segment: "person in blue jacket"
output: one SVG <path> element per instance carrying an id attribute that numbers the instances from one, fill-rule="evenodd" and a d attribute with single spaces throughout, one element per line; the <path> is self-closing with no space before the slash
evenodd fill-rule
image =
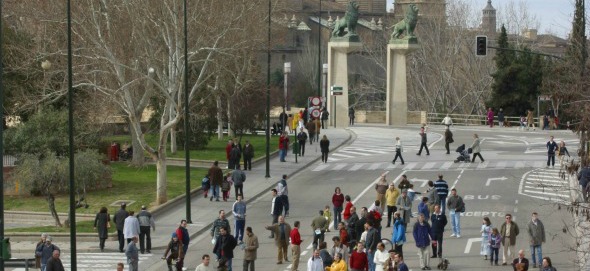
<path id="1" fill-rule="evenodd" d="M 392 242 L 393 242 L 395 246 L 394 250 L 398 252 L 399 255 L 403 255 L 403 245 L 406 241 L 406 236 L 405 232 L 406 232 L 405 222 L 401 216 L 399 212 L 395 212 L 394 215 L 394 227 L 392 235 Z"/>
<path id="2" fill-rule="evenodd" d="M 413 229 L 413 235 L 416 245 L 419 250 L 420 265 L 422 270 L 430 270 L 429 261 L 430 263 L 429 247 L 431 240 L 432 235 L 432 231 L 431 227 L 427 221 L 425 215 L 421 212 L 418 217 L 418 221 L 414 224 Z"/>

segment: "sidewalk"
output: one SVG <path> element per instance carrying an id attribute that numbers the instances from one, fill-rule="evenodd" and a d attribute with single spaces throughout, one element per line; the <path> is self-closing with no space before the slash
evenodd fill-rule
<path id="1" fill-rule="evenodd" d="M 262 195 L 269 193 L 270 189 L 274 187 L 283 174 L 293 176 L 311 164 L 320 160 L 319 143 L 315 142 L 311 145 L 306 144 L 306 157 L 297 156 L 298 163 L 295 163 L 295 156 L 290 149 L 285 163 L 280 162 L 278 155 L 270 156 L 270 178 L 265 178 L 265 160 L 263 159 L 253 167 L 251 171 L 245 171 L 247 178 L 244 184 L 244 198 L 247 203 L 255 200 Z M 209 231 L 212 223 L 218 216 L 219 210 L 226 210 L 226 216 L 230 216 L 235 196 L 233 188 L 230 199 L 226 202 L 211 201 L 203 197 L 200 189 L 195 193 L 191 193 L 191 214 L 192 224 L 188 224 L 188 230 L 192 239 L 204 232 Z M 164 205 L 151 211 L 156 223 L 156 231 L 152 231 L 151 237 L 152 241 L 152 250 L 164 249 L 171 237 L 171 233 L 175 231 L 179 224 L 180 220 L 186 218 L 186 202 L 183 198 L 171 204 Z M 331 151 L 349 142 L 355 135 L 350 130 L 330 128 L 322 131 L 321 136 L 326 135 L 330 141 Z M 30 257 L 35 248 L 36 242 L 28 241 L 11 242 L 12 255 L 26 255 Z M 83 241 L 76 243 L 76 252 L 99 252 L 98 239 L 94 242 Z M 64 252 L 70 252 L 69 239 L 61 238 L 54 242 Z M 106 243 L 105 252 L 113 252 L 118 251 L 118 242 L 110 238 Z M 278 136 L 272 136 L 270 144 L 278 144 Z M 265 152 L 265 146 L 256 146 L 256 152 Z M 192 176 L 194 180 L 199 180 L 204 176 Z M 140 206 L 129 206 L 131 210 L 135 210 Z M 291 143 L 294 139 L 294 135 L 290 134 Z"/>

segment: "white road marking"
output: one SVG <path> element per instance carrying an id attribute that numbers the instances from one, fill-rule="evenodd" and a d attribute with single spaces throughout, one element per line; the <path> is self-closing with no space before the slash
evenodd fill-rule
<path id="1" fill-rule="evenodd" d="M 469 238 L 467 241 L 467 242 L 464 252 L 466 254 L 468 254 L 470 251 L 472 244 L 476 242 L 481 242 L 481 237 L 477 238 Z"/>
<path id="2" fill-rule="evenodd" d="M 363 167 L 364 165 L 365 164 L 360 164 L 358 163 L 356 164 L 347 170 L 350 171 L 355 171 Z"/>

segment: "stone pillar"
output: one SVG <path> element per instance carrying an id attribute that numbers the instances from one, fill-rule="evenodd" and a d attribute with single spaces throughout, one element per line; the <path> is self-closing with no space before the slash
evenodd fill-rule
<path id="1" fill-rule="evenodd" d="M 350 52 L 359 51 L 363 48 L 361 42 L 339 41 L 331 42 L 328 43 L 328 77 L 327 81 L 328 93 L 327 100 L 328 110 L 330 114 L 329 123 L 330 126 L 334 126 L 334 121 L 337 128 L 347 128 L 349 123 L 348 116 L 348 110 L 349 106 L 348 101 L 348 72 L 347 57 Z M 342 95 L 336 96 L 330 95 L 330 86 L 338 86 L 342 87 Z"/>
<path id="2" fill-rule="evenodd" d="M 407 55 L 419 49 L 420 45 L 416 43 L 401 42 L 387 45 L 387 85 L 386 108 L 386 124 L 392 126 L 400 126 L 407 125 L 407 114 L 408 110 L 407 101 L 407 73 L 406 69 L 407 63 Z"/>

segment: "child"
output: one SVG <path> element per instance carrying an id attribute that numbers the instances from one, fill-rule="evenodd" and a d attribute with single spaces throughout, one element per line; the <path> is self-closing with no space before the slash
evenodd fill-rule
<path id="1" fill-rule="evenodd" d="M 222 182 L 222 186 L 221 184 L 222 190 L 223 200 L 226 202 L 230 195 L 231 186 L 233 185 L 233 181 L 231 176 L 231 172 L 228 172 Z"/>
<path id="2" fill-rule="evenodd" d="M 207 198 L 208 198 L 208 194 L 210 187 L 210 181 L 208 173 L 202 180 L 202 186 L 201 188 L 204 193 L 204 197 Z"/>
<path id="3" fill-rule="evenodd" d="M 428 197 L 423 197 L 421 202 L 419 203 L 418 207 L 418 211 L 419 215 L 420 213 L 424 214 L 425 221 L 428 222 L 430 217 L 430 215 L 428 203 Z"/>
<path id="4" fill-rule="evenodd" d="M 173 260 L 176 261 L 176 269 L 178 270 L 182 270 L 182 266 L 183 264 L 181 259 L 184 258 L 183 255 L 183 247 L 182 243 L 178 238 L 178 237 L 175 231 L 172 235 L 171 239 L 162 258 L 166 260 L 168 267 L 169 271 L 173 269 Z"/>
<path id="5" fill-rule="evenodd" d="M 332 222 L 332 218 L 330 210 L 330 208 L 327 204 L 324 209 L 323 214 L 326 219 L 328 223 L 328 225 Z M 326 232 L 329 232 L 329 226 L 328 229 L 327 228 Z"/>
<path id="6" fill-rule="evenodd" d="M 498 258 L 499 250 L 501 243 L 501 237 L 497 228 L 493 228 L 491 232 L 489 237 L 490 251 L 490 263 L 497 266 L 498 264 Z M 494 257 L 495 254 L 495 259 Z"/>

